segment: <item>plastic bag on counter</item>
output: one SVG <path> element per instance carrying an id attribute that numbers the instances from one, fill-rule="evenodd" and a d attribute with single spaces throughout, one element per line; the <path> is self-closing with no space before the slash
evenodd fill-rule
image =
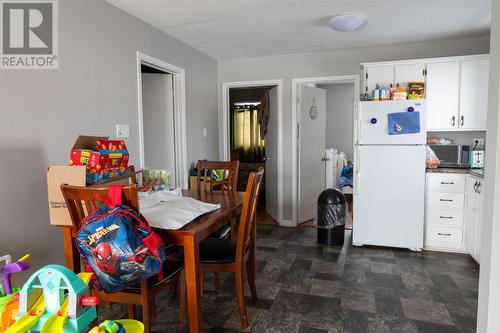
<path id="1" fill-rule="evenodd" d="M 440 161 L 439 159 L 433 150 L 428 146 L 426 146 L 426 168 L 431 169 L 435 169 L 440 165 Z"/>
<path id="2" fill-rule="evenodd" d="M 435 136 L 427 139 L 427 144 L 435 144 L 446 145 L 454 143 L 452 139 L 444 138 L 440 138 L 436 136 Z"/>

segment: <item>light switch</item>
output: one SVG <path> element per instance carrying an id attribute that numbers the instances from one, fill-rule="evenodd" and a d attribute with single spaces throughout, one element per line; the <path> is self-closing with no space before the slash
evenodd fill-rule
<path id="1" fill-rule="evenodd" d="M 207 128 L 203 128 L 203 137 L 206 138 L 207 138 L 208 134 Z"/>
<path id="2" fill-rule="evenodd" d="M 129 126 L 128 124 L 117 124 L 116 127 L 116 137 L 124 139 L 124 138 L 128 138 L 130 137 Z"/>

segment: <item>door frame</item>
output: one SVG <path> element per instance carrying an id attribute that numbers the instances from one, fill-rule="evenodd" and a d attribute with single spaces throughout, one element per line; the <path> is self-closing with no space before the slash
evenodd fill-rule
<path id="1" fill-rule="evenodd" d="M 298 203 L 299 193 L 298 194 L 300 177 L 298 170 L 299 170 L 300 142 L 299 132 L 300 124 L 300 99 L 298 95 L 299 89 L 299 85 L 304 84 L 331 84 L 354 83 L 353 116 L 353 144 L 357 136 L 357 129 L 356 122 L 358 109 L 360 89 L 360 75 L 342 75 L 340 76 L 313 77 L 303 78 L 293 78 L 292 81 L 292 222 L 296 227 L 298 224 L 298 213 L 299 207 Z"/>
<path id="2" fill-rule="evenodd" d="M 227 82 L 222 82 L 222 141 L 220 144 L 220 156 L 222 160 L 228 161 L 230 158 L 230 148 L 229 139 L 230 128 L 229 105 L 229 96 L 230 98 L 229 90 L 232 88 L 236 88 L 253 87 L 253 88 L 269 86 L 277 86 L 277 148 L 278 152 L 277 161 L 278 176 L 277 183 L 278 196 L 277 200 L 278 208 L 278 223 L 283 226 L 287 225 L 287 223 L 283 221 L 283 148 L 282 143 L 283 137 L 282 133 L 283 129 L 282 119 L 283 105 L 283 79 L 273 79 L 271 80 L 239 81 Z"/>
<path id="3" fill-rule="evenodd" d="M 174 141 L 175 161 L 176 186 L 184 189 L 188 189 L 188 166 L 187 155 L 186 116 L 185 87 L 185 69 L 168 63 L 164 61 L 145 54 L 138 51 L 136 64 L 137 66 L 137 81 L 138 103 L 138 120 L 139 142 L 140 168 L 145 168 L 144 148 L 143 105 L 141 64 L 143 64 L 160 70 L 173 75 L 173 95 L 174 125 L 175 129 L 174 133 L 175 143 Z"/>

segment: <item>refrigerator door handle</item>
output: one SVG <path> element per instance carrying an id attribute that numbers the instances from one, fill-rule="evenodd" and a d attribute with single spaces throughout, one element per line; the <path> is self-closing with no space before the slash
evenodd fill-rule
<path id="1" fill-rule="evenodd" d="M 358 147 L 356 147 L 356 161 L 354 179 L 354 191 L 353 191 L 355 195 L 358 195 L 360 191 L 360 185 L 359 178 L 360 174 L 361 150 L 358 145 Z"/>

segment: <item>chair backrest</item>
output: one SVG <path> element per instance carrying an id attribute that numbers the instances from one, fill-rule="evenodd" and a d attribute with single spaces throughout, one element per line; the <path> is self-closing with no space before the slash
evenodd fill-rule
<path id="1" fill-rule="evenodd" d="M 236 191 L 237 185 L 240 161 L 215 161 L 199 160 L 197 163 L 197 190 L 203 190 L 212 192 L 214 186 L 220 186 L 220 191 Z M 223 179 L 219 181 L 213 179 L 212 174 L 213 170 L 224 170 L 224 175 Z"/>
<path id="2" fill-rule="evenodd" d="M 108 194 L 108 187 L 102 187 L 99 188 L 95 187 L 88 187 L 72 186 L 65 184 L 61 185 L 61 190 L 65 199 L 69 211 L 73 226 L 74 232 L 78 230 L 81 222 L 86 216 L 93 212 L 96 205 L 103 202 L 103 199 L 107 198 Z M 137 192 L 137 184 L 132 184 L 123 187 L 122 203 L 139 212 L 139 204 Z"/>
<path id="3" fill-rule="evenodd" d="M 248 180 L 245 197 L 243 204 L 240 220 L 237 238 L 236 255 L 236 262 L 243 263 L 247 252 L 250 248 L 253 233 L 255 226 L 257 205 L 260 192 L 262 187 L 262 183 L 264 172 L 264 168 L 260 168 L 255 172 L 250 173 Z"/>

